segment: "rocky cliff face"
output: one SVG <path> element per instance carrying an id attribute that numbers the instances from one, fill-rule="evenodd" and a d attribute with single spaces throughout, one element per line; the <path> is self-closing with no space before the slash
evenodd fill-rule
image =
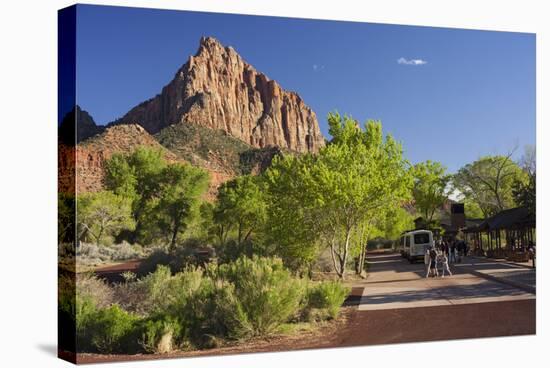
<path id="1" fill-rule="evenodd" d="M 298 152 L 317 152 L 324 144 L 324 137 L 320 131 L 315 113 L 310 109 L 296 93 L 283 90 L 277 82 L 270 79 L 245 62 L 233 48 L 222 46 L 215 38 L 201 38 L 199 51 L 183 65 L 169 84 L 163 88 L 160 94 L 132 109 L 116 123 L 137 123 L 144 127 L 149 133 L 154 134 L 170 125 L 180 123 L 201 125 L 216 130 L 222 130 L 252 146 L 260 148 L 274 146 Z"/>

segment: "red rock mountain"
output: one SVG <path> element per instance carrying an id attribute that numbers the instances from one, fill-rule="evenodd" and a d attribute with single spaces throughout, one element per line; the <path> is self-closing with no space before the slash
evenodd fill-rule
<path id="1" fill-rule="evenodd" d="M 171 82 L 163 88 L 161 93 L 155 97 L 136 106 L 114 124 L 138 123 L 150 133 L 155 134 L 167 126 L 180 123 L 200 125 L 211 129 L 224 131 L 230 135 L 254 147 L 261 148 L 269 146 L 275 146 L 297 152 L 317 152 L 325 143 L 315 114 L 296 93 L 283 90 L 277 82 L 269 78 L 244 61 L 240 55 L 231 47 L 225 47 L 212 37 L 202 37 L 197 54 L 189 58 L 188 62 L 180 68 Z"/>

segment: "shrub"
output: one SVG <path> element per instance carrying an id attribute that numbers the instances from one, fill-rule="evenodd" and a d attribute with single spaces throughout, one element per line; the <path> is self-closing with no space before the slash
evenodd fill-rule
<path id="1" fill-rule="evenodd" d="M 93 315 L 93 320 L 87 322 L 87 328 L 85 332 L 90 340 L 92 346 L 100 353 L 134 353 L 139 351 L 138 338 L 137 334 L 139 318 L 133 314 L 125 311 L 117 305 L 113 305 L 105 309 L 98 309 Z"/>
<path id="2" fill-rule="evenodd" d="M 232 318 L 237 318 L 238 328 L 231 332 L 239 337 L 263 335 L 274 332 L 280 325 L 290 320 L 299 310 L 304 295 L 305 285 L 303 281 L 293 277 L 289 271 L 283 267 L 282 260 L 275 258 L 261 258 L 257 257 L 251 258 L 242 257 L 233 263 L 221 265 L 218 271 L 218 277 L 232 283 L 234 287 L 234 296 L 238 311 Z"/>
<path id="3" fill-rule="evenodd" d="M 141 262 L 137 272 L 139 276 L 144 276 L 155 271 L 159 265 L 169 266 L 172 273 L 178 273 L 190 267 L 205 266 L 209 257 L 213 255 L 213 250 L 195 238 L 192 238 L 185 241 L 182 245 L 171 251 L 169 251 L 162 249 L 157 249 Z M 197 254 L 199 249 L 202 250 L 208 250 L 209 255 L 207 256 Z"/>
<path id="4" fill-rule="evenodd" d="M 112 259 L 116 261 L 121 261 L 139 258 L 139 257 L 143 256 L 142 248 L 137 245 L 132 245 L 125 241 L 121 243 L 113 246 L 113 250 Z"/>
<path id="5" fill-rule="evenodd" d="M 193 293 L 188 295 L 185 305 L 181 305 L 179 317 L 182 322 L 183 320 L 188 328 L 188 338 L 195 345 L 200 348 L 210 348 L 217 347 L 221 338 L 229 338 L 236 339 L 247 336 L 253 329 L 249 322 L 248 316 L 244 312 L 243 307 L 236 294 L 234 285 L 228 282 L 221 280 L 216 280 L 203 275 L 200 285 Z"/>
<path id="6" fill-rule="evenodd" d="M 114 299 L 114 292 L 105 282 L 90 274 L 76 276 L 76 296 L 72 298 L 65 298 L 61 308 L 74 316 L 74 326 L 76 330 L 77 346 L 79 351 L 97 351 L 102 353 L 121 352 L 135 352 L 137 348 L 137 340 L 135 336 L 135 324 L 139 317 L 125 311 L 117 305 L 111 305 Z"/>
<path id="7" fill-rule="evenodd" d="M 150 303 L 148 296 L 148 286 L 141 280 L 136 280 L 136 275 L 132 273 L 124 274 L 125 282 L 124 282 L 113 285 L 114 297 L 118 304 L 124 309 L 143 316 L 149 315 L 152 311 L 153 307 Z"/>
<path id="8" fill-rule="evenodd" d="M 307 305 L 306 307 L 307 313 L 311 313 L 312 309 L 319 309 L 327 313 L 329 318 L 336 318 L 340 308 L 349 293 L 349 289 L 337 281 L 327 281 L 319 283 L 314 286 L 309 288 L 307 292 Z M 323 315 L 324 313 L 319 314 Z"/>
<path id="9" fill-rule="evenodd" d="M 82 242 L 76 249 L 76 252 L 77 256 L 89 258 L 93 259 L 94 258 L 99 258 L 100 254 L 98 245 L 91 243 L 86 243 Z"/>
<path id="10" fill-rule="evenodd" d="M 76 330 L 75 311 L 75 282 L 73 273 L 64 272 L 60 269 L 58 280 L 58 344 L 60 350 L 75 351 L 75 346 L 74 331 Z"/>
<path id="11" fill-rule="evenodd" d="M 177 320 L 166 316 L 159 316 L 161 317 L 152 318 L 144 321 L 140 342 L 141 345 L 146 352 L 153 353 L 166 353 L 170 352 L 175 348 L 177 339 L 180 335 L 181 327 Z"/>
<path id="12" fill-rule="evenodd" d="M 106 282 L 90 273 L 76 275 L 76 294 L 77 298 L 89 298 L 99 308 L 103 308 L 111 305 L 114 301 L 114 291 Z"/>

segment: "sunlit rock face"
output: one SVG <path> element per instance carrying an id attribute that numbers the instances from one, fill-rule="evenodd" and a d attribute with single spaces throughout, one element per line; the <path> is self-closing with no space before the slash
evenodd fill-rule
<path id="1" fill-rule="evenodd" d="M 179 69 L 174 78 L 157 96 L 133 108 L 114 124 L 137 123 L 144 127 L 149 133 L 154 134 L 167 126 L 179 123 L 196 124 L 213 129 L 222 130 L 250 145 L 259 148 L 274 146 L 298 152 L 317 152 L 325 143 L 315 114 L 296 93 L 286 91 L 275 81 L 269 78 L 244 61 L 240 55 L 231 47 L 225 47 L 212 37 L 201 38 L 199 49 L 195 56 L 191 56 L 186 64 Z"/>

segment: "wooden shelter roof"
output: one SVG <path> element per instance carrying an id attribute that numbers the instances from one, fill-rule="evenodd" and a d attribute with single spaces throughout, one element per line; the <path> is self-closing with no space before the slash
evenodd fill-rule
<path id="1" fill-rule="evenodd" d="M 535 216 L 529 212 L 526 207 L 515 207 L 517 208 L 508 209 L 500 212 L 486 219 L 476 226 L 471 226 L 464 230 L 466 232 L 476 232 L 509 229 L 515 229 L 527 227 L 535 227 Z"/>

